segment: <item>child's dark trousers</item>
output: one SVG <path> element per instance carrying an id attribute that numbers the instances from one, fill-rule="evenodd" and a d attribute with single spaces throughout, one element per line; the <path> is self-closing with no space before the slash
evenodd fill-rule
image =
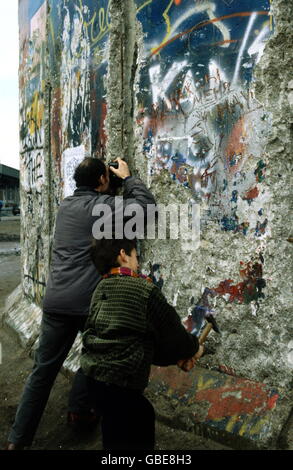
<path id="1" fill-rule="evenodd" d="M 153 450 L 155 443 L 155 413 L 152 405 L 143 394 L 142 391 L 133 390 L 99 381 L 94 380 L 88 377 L 88 387 L 92 402 L 96 396 L 96 405 L 98 413 L 103 417 L 101 422 L 104 450 Z"/>

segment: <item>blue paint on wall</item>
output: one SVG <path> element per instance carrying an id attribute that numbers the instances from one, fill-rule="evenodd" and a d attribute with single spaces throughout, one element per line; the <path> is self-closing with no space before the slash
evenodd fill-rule
<path id="1" fill-rule="evenodd" d="M 28 11 L 29 19 L 31 19 L 42 5 L 45 3 L 45 0 L 30 0 L 28 8 Z"/>
<path id="2" fill-rule="evenodd" d="M 196 2 L 192 0 L 176 1 L 137 0 L 137 18 L 141 22 L 144 33 L 144 59 L 137 97 L 144 125 L 145 153 L 150 162 L 150 174 L 157 174 L 163 169 L 169 170 L 171 178 L 187 188 L 199 198 L 209 200 L 216 192 L 228 200 L 229 191 L 224 195 L 223 180 L 234 186 L 239 196 L 239 168 L 251 152 L 245 139 L 246 126 L 252 118 L 258 123 L 257 110 L 259 106 L 253 99 L 251 88 L 254 69 L 263 51 L 265 42 L 272 33 L 272 22 L 269 16 L 270 2 L 266 0 L 256 2 L 252 0 Z M 227 220 L 233 217 L 227 203 L 218 220 L 225 216 L 224 225 L 232 225 Z M 253 156 L 259 160 L 261 151 L 256 150 Z"/>

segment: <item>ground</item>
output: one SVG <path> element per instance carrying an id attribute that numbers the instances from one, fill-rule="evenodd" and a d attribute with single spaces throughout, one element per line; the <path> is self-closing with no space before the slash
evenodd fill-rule
<path id="1" fill-rule="evenodd" d="M 76 435 L 66 426 L 67 400 L 70 384 L 67 378 L 60 373 L 53 389 L 46 409 L 40 424 L 32 449 L 37 450 L 97 450 L 102 449 L 100 429 L 89 435 Z M 1 394 L 2 398 L 0 406 L 0 421 L 2 425 L 0 431 L 0 448 L 4 447 L 10 427 L 13 422 L 17 405 L 23 386 L 32 366 L 32 360 L 28 357 L 27 352 L 20 347 L 15 333 L 7 328 L 2 328 L 0 332 L 0 339 L 2 346 L 2 363 L 0 370 Z M 225 449 L 226 447 L 190 433 L 169 428 L 161 423 L 156 422 L 157 449 L 166 450 L 192 450 L 196 449 L 207 450 Z"/>
<path id="2" fill-rule="evenodd" d="M 77 435 L 66 425 L 67 399 L 70 388 L 70 382 L 64 375 L 59 374 L 54 386 L 35 438 L 32 448 L 34 450 L 97 450 L 102 449 L 100 427 L 90 435 Z M 0 449 L 4 448 L 10 428 L 13 422 L 18 402 L 26 379 L 32 368 L 32 360 L 29 356 L 27 351 L 22 348 L 16 333 L 2 323 L 0 330 L 0 343 L 2 354 L 0 365 L 1 399 L 0 404 Z M 0 223 L 0 261 L 1 265 L 0 276 L 0 315 L 3 310 L 6 296 L 20 283 L 20 256 L 15 254 L 1 255 L 1 248 L 5 243 L 14 241 L 17 246 L 19 234 L 19 219 L 13 220 L 3 217 Z M 229 448 L 212 440 L 179 430 L 175 430 L 157 421 L 156 426 L 156 450 L 223 450 Z"/>

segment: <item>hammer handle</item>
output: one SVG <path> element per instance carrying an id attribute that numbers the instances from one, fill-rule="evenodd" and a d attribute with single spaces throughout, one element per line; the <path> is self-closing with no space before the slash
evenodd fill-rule
<path id="1" fill-rule="evenodd" d="M 213 327 L 214 326 L 210 323 L 207 323 L 207 324 L 204 329 L 200 337 L 199 338 L 199 343 L 200 345 L 204 343 L 209 333 Z"/>

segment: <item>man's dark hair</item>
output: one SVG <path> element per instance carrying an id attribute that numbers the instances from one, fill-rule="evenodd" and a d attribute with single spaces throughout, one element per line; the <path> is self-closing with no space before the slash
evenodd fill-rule
<path id="1" fill-rule="evenodd" d="M 118 255 L 120 254 L 120 250 L 124 249 L 127 255 L 131 255 L 132 250 L 137 248 L 137 243 L 136 239 L 131 240 L 125 238 L 120 240 L 116 239 L 106 239 L 105 238 L 98 240 L 94 239 L 92 245 L 91 252 L 91 256 L 94 264 L 100 274 L 103 275 L 109 272 L 111 268 L 115 267 L 119 267 L 117 260 Z"/>
<path id="2" fill-rule="evenodd" d="M 86 157 L 77 167 L 74 174 L 74 178 L 77 187 L 84 186 L 95 188 L 99 187 L 99 180 L 102 175 L 106 175 L 106 167 L 104 163 L 98 158 Z"/>

